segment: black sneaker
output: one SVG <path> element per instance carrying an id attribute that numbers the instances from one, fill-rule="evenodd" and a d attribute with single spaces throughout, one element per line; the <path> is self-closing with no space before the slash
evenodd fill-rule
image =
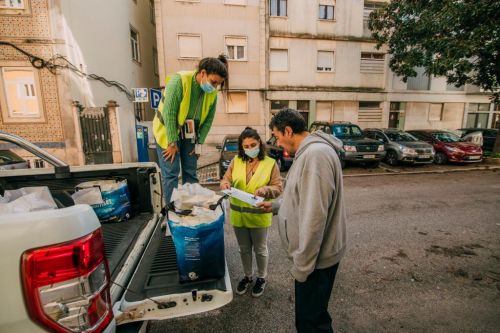
<path id="1" fill-rule="evenodd" d="M 266 284 L 266 282 L 264 278 L 257 278 L 252 290 L 252 296 L 255 297 L 259 297 L 263 294 Z"/>
<path id="2" fill-rule="evenodd" d="M 236 291 L 237 295 L 241 295 L 245 294 L 248 288 L 252 282 L 252 279 L 248 277 L 245 276 L 238 284 Z"/>

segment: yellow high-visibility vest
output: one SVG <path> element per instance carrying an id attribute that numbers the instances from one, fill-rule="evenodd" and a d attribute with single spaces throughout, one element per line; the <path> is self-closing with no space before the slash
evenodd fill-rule
<path id="1" fill-rule="evenodd" d="M 183 95 L 178 112 L 177 119 L 179 127 L 183 126 L 188 115 L 190 105 L 192 81 L 193 77 L 196 73 L 196 71 L 181 71 L 176 73 L 180 75 L 183 89 Z M 168 141 L 167 137 L 166 128 L 164 125 L 163 119 L 160 118 L 167 92 L 166 89 L 167 84 L 171 78 L 171 76 L 167 76 L 165 84 L 165 89 L 161 100 L 158 107 L 159 112 L 156 113 L 153 122 L 153 133 L 158 145 L 164 149 L 166 149 L 168 145 Z M 204 93 L 203 101 L 201 109 L 200 126 L 204 123 L 208 115 L 209 111 L 217 96 L 217 89 L 213 93 Z"/>
<path id="2" fill-rule="evenodd" d="M 271 177 L 273 168 L 276 163 L 275 160 L 267 156 L 259 162 L 259 165 L 247 185 L 246 178 L 247 173 L 246 168 L 246 162 L 237 155 L 234 159 L 234 163 L 232 173 L 232 186 L 243 191 L 253 194 L 258 188 L 269 184 Z M 262 213 L 260 209 L 235 198 L 230 198 L 231 211 L 230 214 L 230 220 L 231 224 L 237 227 L 255 228 L 270 227 L 272 222 L 272 213 Z"/>

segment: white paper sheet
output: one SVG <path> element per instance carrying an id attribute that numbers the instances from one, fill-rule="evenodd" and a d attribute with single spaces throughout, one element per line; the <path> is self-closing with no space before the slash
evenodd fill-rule
<path id="1" fill-rule="evenodd" d="M 264 197 L 256 196 L 250 193 L 248 193 L 233 187 L 232 186 L 230 190 L 223 190 L 222 192 L 230 196 L 240 200 L 251 205 L 255 206 L 259 203 L 264 201 Z"/>

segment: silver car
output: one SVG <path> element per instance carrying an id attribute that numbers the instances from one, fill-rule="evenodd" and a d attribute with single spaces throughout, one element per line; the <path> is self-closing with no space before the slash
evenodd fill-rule
<path id="1" fill-rule="evenodd" d="M 387 153 L 385 159 L 386 163 L 390 165 L 396 165 L 400 162 L 404 162 L 414 164 L 428 164 L 433 162 L 435 153 L 433 146 L 425 142 L 420 141 L 409 133 L 396 129 L 385 129 L 371 128 L 364 131 L 366 136 L 379 141 L 384 144 Z"/>

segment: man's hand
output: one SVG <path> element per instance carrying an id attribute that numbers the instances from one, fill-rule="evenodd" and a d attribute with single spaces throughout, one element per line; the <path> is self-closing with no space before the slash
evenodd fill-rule
<path id="1" fill-rule="evenodd" d="M 166 148 L 168 149 L 164 149 L 162 155 L 165 161 L 170 161 L 172 164 L 178 151 L 177 145 L 170 145 Z"/>
<path id="2" fill-rule="evenodd" d="M 258 203 L 255 205 L 263 211 L 267 213 L 271 213 L 272 211 L 272 202 L 270 201 L 265 201 Z"/>
<path id="3" fill-rule="evenodd" d="M 220 189 L 223 190 L 229 190 L 231 189 L 231 185 L 230 184 L 226 182 L 222 182 L 220 185 Z"/>
<path id="4" fill-rule="evenodd" d="M 257 196 L 263 197 L 267 197 L 266 196 L 267 191 L 263 188 L 261 187 L 256 190 L 254 194 Z"/>

